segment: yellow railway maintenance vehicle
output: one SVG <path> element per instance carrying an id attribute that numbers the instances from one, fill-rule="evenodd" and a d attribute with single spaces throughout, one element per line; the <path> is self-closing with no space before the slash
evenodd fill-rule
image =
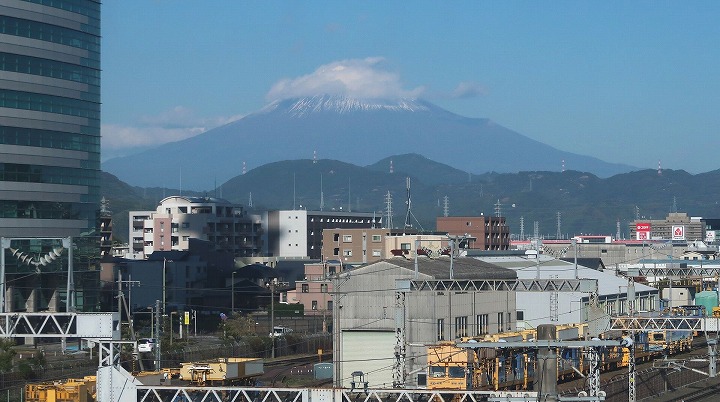
<path id="1" fill-rule="evenodd" d="M 528 390 L 532 389 L 536 368 L 537 351 L 533 346 L 494 349 L 488 348 L 458 348 L 455 342 L 442 342 L 427 348 L 428 363 L 427 388 L 441 390 Z M 689 333 L 654 332 L 650 333 L 639 332 L 634 334 L 635 361 L 646 361 L 660 356 L 678 353 L 690 349 L 693 336 Z M 568 381 L 588 374 L 590 370 L 589 356 L 585 356 L 580 348 L 566 348 L 558 351 L 558 382 Z M 598 365 L 601 371 L 609 371 L 630 365 L 628 349 L 619 346 L 601 348 Z M 490 335 L 479 339 L 462 339 L 463 343 L 476 341 L 497 342 L 507 342 L 530 341 L 536 338 L 535 329 Z M 586 340 L 587 324 L 575 324 L 557 326 L 557 341 Z M 619 339 L 624 334 L 618 333 L 606 339 Z"/>
<path id="2" fill-rule="evenodd" d="M 25 402 L 94 402 L 96 394 L 96 376 L 87 376 L 82 379 L 70 379 L 61 381 L 33 384 L 27 384 L 25 388 Z"/>

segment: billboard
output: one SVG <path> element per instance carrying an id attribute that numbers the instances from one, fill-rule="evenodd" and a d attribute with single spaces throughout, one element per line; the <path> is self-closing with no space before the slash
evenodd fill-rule
<path id="1" fill-rule="evenodd" d="M 709 229 L 706 233 L 706 241 L 709 242 L 714 242 L 716 238 L 716 231 L 710 230 Z"/>
<path id="2" fill-rule="evenodd" d="M 672 240 L 685 240 L 685 227 L 681 225 L 677 225 L 679 226 L 672 226 Z"/>
<path id="3" fill-rule="evenodd" d="M 635 224 L 636 234 L 636 239 L 639 240 L 649 240 L 650 238 L 651 227 L 650 223 L 646 222 L 639 222 Z"/>

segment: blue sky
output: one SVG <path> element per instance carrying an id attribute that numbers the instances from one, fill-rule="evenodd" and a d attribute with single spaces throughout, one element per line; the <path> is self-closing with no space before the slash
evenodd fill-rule
<path id="1" fill-rule="evenodd" d="M 645 168 L 655 168 L 660 159 L 663 168 L 682 169 L 695 173 L 718 169 L 720 84 L 720 2 L 640 1 L 493 1 L 413 1 L 227 1 L 113 0 L 103 3 L 102 79 L 103 159 L 194 135 L 258 110 L 274 98 L 305 94 L 329 88 L 330 81 L 338 81 L 348 95 L 418 96 L 463 116 L 486 118 L 559 149 Z"/>

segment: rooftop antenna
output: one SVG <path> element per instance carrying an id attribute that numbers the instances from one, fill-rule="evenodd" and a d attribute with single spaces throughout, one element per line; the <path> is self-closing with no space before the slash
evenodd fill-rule
<path id="1" fill-rule="evenodd" d="M 448 217 L 449 215 L 449 198 L 446 194 L 443 199 L 443 215 L 444 217 Z"/>
<path id="2" fill-rule="evenodd" d="M 297 209 L 296 208 L 296 175 L 297 174 L 293 173 L 293 210 Z"/>
<path id="3" fill-rule="evenodd" d="M 245 175 L 247 171 L 246 168 L 246 163 L 247 162 L 243 161 L 242 170 L 242 175 Z"/>
<path id="4" fill-rule="evenodd" d="M 323 211 L 324 207 L 324 202 L 323 183 L 323 176 L 321 172 L 320 177 L 320 211 Z"/>
<path id="5" fill-rule="evenodd" d="M 253 207 L 252 192 L 250 192 L 249 195 L 248 203 L 248 207 L 251 208 Z"/>
<path id="6" fill-rule="evenodd" d="M 393 223 L 392 216 L 393 218 L 392 201 L 392 196 L 389 190 L 388 190 L 385 197 L 386 205 L 386 218 L 387 226 L 388 230 L 393 228 Z"/>
<path id="7" fill-rule="evenodd" d="M 657 172 L 658 176 L 661 176 L 662 174 L 661 162 L 662 161 L 658 160 L 658 168 Z"/>
<path id="8" fill-rule="evenodd" d="M 389 172 L 390 174 L 394 173 L 393 161 L 391 159 L 390 161 L 390 165 Z"/>

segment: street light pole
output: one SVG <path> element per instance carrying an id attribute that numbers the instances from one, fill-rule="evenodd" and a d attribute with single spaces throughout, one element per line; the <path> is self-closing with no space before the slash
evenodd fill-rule
<path id="1" fill-rule="evenodd" d="M 166 266 L 167 260 L 164 256 L 163 258 L 163 262 L 162 279 L 162 314 L 165 315 L 166 313 Z"/>
<path id="2" fill-rule="evenodd" d="M 167 262 L 173 263 L 173 260 L 168 260 L 167 258 L 163 257 L 162 286 L 162 311 L 163 315 L 166 315 L 166 299 L 166 272 Z"/>

